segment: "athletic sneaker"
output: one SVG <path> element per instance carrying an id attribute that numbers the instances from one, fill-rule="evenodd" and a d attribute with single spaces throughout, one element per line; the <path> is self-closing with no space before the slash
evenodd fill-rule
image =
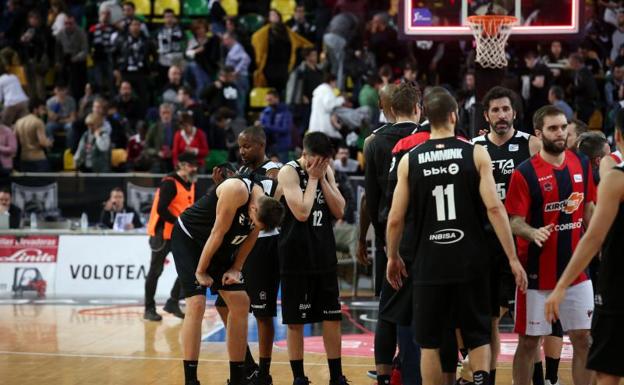
<path id="1" fill-rule="evenodd" d="M 349 383 L 345 376 L 342 376 L 336 380 L 331 381 L 330 380 L 329 385 L 349 385 Z"/>
<path id="2" fill-rule="evenodd" d="M 265 375 L 267 376 L 260 377 L 260 376 L 255 380 L 255 384 L 260 385 L 273 385 L 272 378 L 272 376 L 270 375 Z"/>
<path id="3" fill-rule="evenodd" d="M 294 385 L 308 385 L 311 383 L 307 377 L 298 377 L 294 379 L 293 384 Z"/>
<path id="4" fill-rule="evenodd" d="M 375 380 L 377 379 L 377 371 L 375 370 L 371 370 L 367 371 L 367 376 L 372 379 Z"/>
<path id="5" fill-rule="evenodd" d="M 143 318 L 146 320 L 151 321 L 160 321 L 162 320 L 162 316 L 158 314 L 154 308 L 148 308 L 150 309 L 145 309 L 144 316 Z"/>
<path id="6" fill-rule="evenodd" d="M 550 380 L 546 379 L 545 378 L 544 384 L 547 385 L 560 385 L 560 383 L 558 379 L 555 383 L 552 383 Z"/>
<path id="7" fill-rule="evenodd" d="M 246 368 L 246 379 L 249 381 L 256 381 L 259 379 L 260 375 L 259 367 L 257 364 Z"/>
<path id="8" fill-rule="evenodd" d="M 178 300 L 174 300 L 170 298 L 171 299 L 168 299 L 164 307 L 163 306 L 163 310 L 174 315 L 175 316 L 179 318 L 184 319 L 185 315 L 180 308 Z"/>

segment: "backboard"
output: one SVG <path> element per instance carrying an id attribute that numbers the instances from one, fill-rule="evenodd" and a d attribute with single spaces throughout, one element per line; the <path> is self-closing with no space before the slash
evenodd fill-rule
<path id="1" fill-rule="evenodd" d="M 562 39 L 577 37 L 581 30 L 581 19 L 584 4 L 584 0 L 407 0 L 402 0 L 399 10 L 399 25 L 403 38 L 423 40 L 443 40 L 457 38 L 468 38 L 472 37 L 470 29 L 467 25 L 466 20 L 468 16 L 486 14 L 489 7 L 492 14 L 516 16 L 518 22 L 512 29 L 511 38 L 522 39 L 534 39 L 548 35 L 553 38 Z"/>

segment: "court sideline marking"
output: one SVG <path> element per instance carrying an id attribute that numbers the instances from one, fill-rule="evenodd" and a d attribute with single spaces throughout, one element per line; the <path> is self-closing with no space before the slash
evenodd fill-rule
<path id="1" fill-rule="evenodd" d="M 88 358 L 103 359 L 126 360 L 145 360 L 168 361 L 179 361 L 183 358 L 171 357 L 158 357 L 136 356 L 112 355 L 85 354 L 63 353 L 26 352 L 10 351 L 0 351 L 0 355 L 31 356 L 56 357 L 71 358 Z M 203 359 L 201 357 L 198 361 L 203 362 L 226 363 L 230 361 L 226 359 Z M 371 367 L 372 364 L 349 364 L 343 362 L 342 367 Z M 304 366 L 327 366 L 327 363 L 311 363 L 305 362 Z M 272 361 L 272 364 L 285 365 L 290 365 L 290 362 L 278 361 Z M 311 355 L 315 353 L 307 353 Z"/>

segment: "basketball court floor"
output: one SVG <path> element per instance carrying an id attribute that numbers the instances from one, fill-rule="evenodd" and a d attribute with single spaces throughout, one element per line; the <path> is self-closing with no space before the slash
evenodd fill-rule
<path id="1" fill-rule="evenodd" d="M 117 299 L 81 299 L 53 298 L 39 299 L 0 299 L 0 384 L 12 385 L 33 384 L 59 385 L 102 384 L 183 384 L 183 374 L 181 362 L 181 320 L 165 313 L 162 322 L 147 322 L 142 319 L 143 308 L 139 300 Z M 376 303 L 368 299 L 343 301 L 343 364 L 346 375 L 354 385 L 375 383 L 366 376 L 366 370 L 373 369 L 373 333 L 377 317 Z M 208 306 L 204 320 L 199 373 L 199 378 L 203 385 L 222 385 L 226 383 L 229 369 L 222 325 L 213 306 Z M 313 384 L 328 384 L 329 376 L 323 351 L 320 327 L 316 325 L 306 326 L 305 358 L 306 372 Z M 272 370 L 274 385 L 290 385 L 292 381 L 285 341 L 286 330 L 278 316 Z M 497 384 L 511 384 L 511 362 L 517 339 L 513 334 L 504 333 L 502 353 L 497 373 Z M 572 384 L 569 372 L 571 349 L 568 341 L 564 348 L 560 374 L 562 384 Z M 257 338 L 254 319 L 250 316 L 249 331 L 250 345 L 257 360 Z"/>

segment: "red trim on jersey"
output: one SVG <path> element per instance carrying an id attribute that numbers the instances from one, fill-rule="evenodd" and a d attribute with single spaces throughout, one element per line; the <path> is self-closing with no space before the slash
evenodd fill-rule
<path id="1" fill-rule="evenodd" d="M 520 335 L 526 335 L 527 318 L 526 293 L 522 293 L 517 287 L 516 292 L 516 304 L 515 321 L 514 332 Z"/>
<path id="2" fill-rule="evenodd" d="M 415 147 L 427 141 L 430 136 L 430 132 L 417 132 L 399 140 L 395 145 L 392 151 L 393 155 L 401 152 L 405 152 L 410 150 Z"/>
<path id="3" fill-rule="evenodd" d="M 614 151 L 616 152 L 613 152 L 609 155 L 617 164 L 622 163 L 622 159 L 621 154 L 619 151 Z"/>

